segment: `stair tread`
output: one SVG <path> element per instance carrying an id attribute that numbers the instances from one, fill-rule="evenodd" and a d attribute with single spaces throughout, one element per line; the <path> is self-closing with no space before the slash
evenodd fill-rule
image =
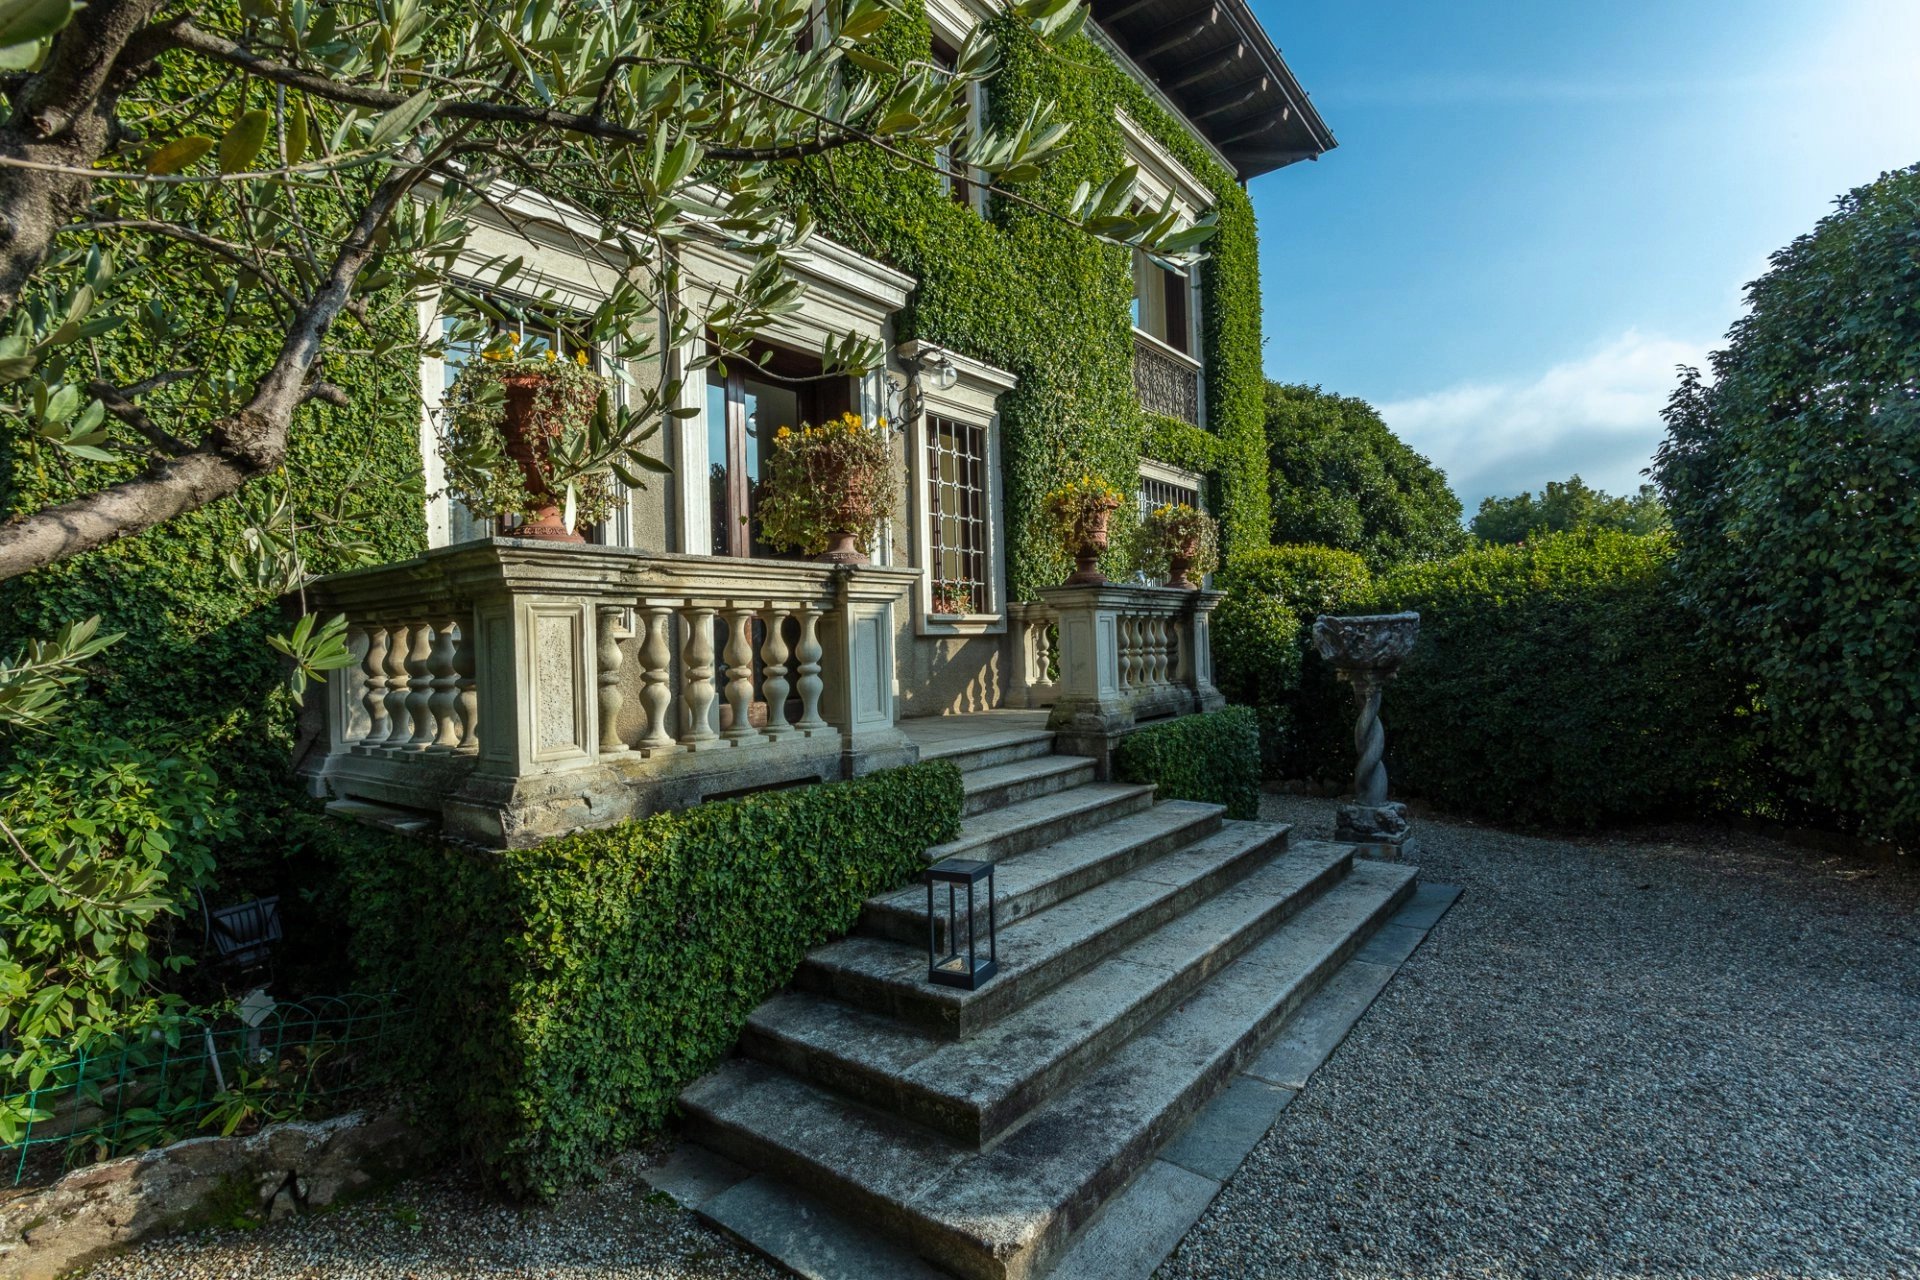
<path id="1" fill-rule="evenodd" d="M 1048 755 L 967 771 L 962 774 L 963 793 L 971 794 L 1042 778 L 1086 772 L 1090 774 L 1095 762 L 1089 757 L 1065 755 Z"/>
<path id="2" fill-rule="evenodd" d="M 1201 879 L 1218 866 L 1243 856 L 1258 843 L 1284 839 L 1288 829 L 1278 823 L 1236 822 L 1184 848 L 1086 890 L 1046 910 L 997 930 L 998 984 L 1065 953 Z M 926 949 L 890 939 L 854 936 L 814 949 L 803 962 L 808 968 L 853 974 L 869 981 L 907 988 L 917 997 L 958 1006 L 986 996 L 993 984 L 971 991 L 926 984 Z"/>
<path id="3" fill-rule="evenodd" d="M 1056 819 L 1083 814 L 1151 794 L 1154 788 L 1149 784 L 1091 783 L 1068 791 L 1016 802 L 995 810 L 967 817 L 963 822 L 960 836 L 953 841 L 928 848 L 924 856 L 929 863 L 957 856 L 968 856 L 1000 838 Z"/>
<path id="4" fill-rule="evenodd" d="M 1055 735 L 1052 730 L 1036 729 L 1009 729 L 985 733 L 975 733 L 943 742 L 922 743 L 918 756 L 922 761 L 981 753 L 1004 748 L 1026 746 L 1032 744 L 1051 743 Z"/>
<path id="5" fill-rule="evenodd" d="M 996 860 L 996 903 L 1016 899 L 1092 863 L 1108 860 L 1136 846 L 1223 815 L 1225 806 L 1178 800 L 1164 801 L 1146 810 L 1120 817 L 1098 827 L 1061 838 L 1031 850 Z M 925 917 L 925 886 L 917 884 L 867 899 L 868 906 Z"/>
<path id="6" fill-rule="evenodd" d="M 1018 1102 L 1034 1100 L 1045 1077 L 1087 1042 L 1106 1031 L 1124 1033 L 1181 993 L 1160 994 L 1173 983 L 1185 987 L 1238 955 L 1250 934 L 1307 893 L 1331 864 L 1345 860 L 1344 850 L 1286 854 L 975 1035 L 956 1041 L 806 991 L 783 994 L 763 1004 L 748 1020 L 752 1032 L 798 1049 L 825 1065 L 827 1080 L 855 1071 L 880 1088 L 889 1080 L 896 1084 L 903 1114 L 951 1111 L 970 1120 L 969 1127 L 989 1136 L 1012 1118 Z"/>
<path id="7" fill-rule="evenodd" d="M 1357 862 L 1347 877 L 1217 974 L 1178 1007 L 1149 1025 L 1068 1090 L 1044 1102 L 1000 1143 L 983 1153 L 842 1097 L 762 1063 L 735 1058 L 690 1087 L 681 1098 L 697 1121 L 744 1134 L 810 1177 L 850 1194 L 870 1212 L 909 1232 L 924 1256 L 974 1259 L 968 1274 L 992 1274 L 1039 1244 L 1057 1247 L 1142 1165 L 1210 1090 L 1276 1028 L 1268 1023 L 1294 1004 L 1411 883 L 1418 869 L 1401 864 Z"/>

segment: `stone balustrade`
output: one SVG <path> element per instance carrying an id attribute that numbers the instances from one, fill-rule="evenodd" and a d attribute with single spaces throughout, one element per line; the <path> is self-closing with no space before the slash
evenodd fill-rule
<path id="1" fill-rule="evenodd" d="M 455 836 L 494 846 L 521 846 L 576 827 L 597 826 L 756 787 L 852 776 L 914 759 L 914 749 L 894 725 L 893 608 L 915 581 L 911 570 L 688 556 L 490 538 L 436 551 L 411 561 L 335 575 L 308 588 L 314 609 L 347 614 L 357 664 L 327 682 L 328 752 L 307 770 L 311 786 L 345 810 L 415 815 Z"/>
<path id="2" fill-rule="evenodd" d="M 1009 666 L 1003 694 L 1006 706 L 1030 709 L 1049 707 L 1059 698 L 1060 688 L 1057 655 L 1058 617 L 1044 601 L 1011 605 L 1008 610 L 1010 639 Z"/>
<path id="3" fill-rule="evenodd" d="M 1057 628 L 1057 688 L 1051 690 L 1049 727 L 1055 730 L 1058 751 L 1095 757 L 1104 775 L 1113 744 L 1143 720 L 1219 709 L 1225 701 L 1213 683 L 1209 620 L 1222 595 L 1213 592 L 1109 583 L 1097 586 L 1059 587 L 1041 590 L 1041 606 Z M 1028 644 L 1025 661 L 1016 653 L 1016 668 L 1034 661 L 1028 637 L 1015 637 Z"/>

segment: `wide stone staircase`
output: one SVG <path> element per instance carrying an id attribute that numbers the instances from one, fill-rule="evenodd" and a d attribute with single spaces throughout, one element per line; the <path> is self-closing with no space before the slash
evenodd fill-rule
<path id="1" fill-rule="evenodd" d="M 966 817 L 958 840 L 927 852 L 930 861 L 958 855 L 995 862 L 999 975 L 971 992 L 928 982 L 926 888 L 918 884 L 867 902 L 857 934 L 811 952 L 791 987 L 754 1012 L 735 1056 L 680 1095 L 689 1138 L 785 1181 L 957 1275 L 985 1280 L 1044 1277 L 1106 1200 L 1117 1194 L 1414 890 L 1415 867 L 1353 859 L 1348 847 L 1290 839 L 1285 825 L 1226 820 L 1219 805 L 1154 800 L 1152 787 L 1095 781 L 1093 761 L 1052 754 L 1051 734 L 1029 728 L 929 748 L 963 769 Z"/>

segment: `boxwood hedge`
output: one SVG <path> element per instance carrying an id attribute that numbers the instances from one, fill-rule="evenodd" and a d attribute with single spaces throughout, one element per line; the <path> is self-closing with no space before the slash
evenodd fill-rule
<path id="1" fill-rule="evenodd" d="M 1123 739 L 1115 751 L 1115 775 L 1124 781 L 1157 784 L 1159 799 L 1191 800 L 1226 805 L 1228 818 L 1251 819 L 1258 817 L 1260 777 L 1260 745 L 1254 709 L 1235 705 L 1209 714 L 1188 715 L 1142 728 Z"/>
<path id="2" fill-rule="evenodd" d="M 590 1172 L 598 1158 L 629 1144 L 665 1119 L 679 1090 L 729 1051 L 753 1007 L 790 978 L 807 949 L 850 928 L 865 897 L 904 883 L 919 869 L 922 851 L 957 834 L 962 782 L 953 765 L 935 760 L 846 782 L 764 793 L 562 837 L 525 851 L 481 852 L 432 841 L 357 838 L 336 841 L 353 948 L 366 980 L 400 988 L 419 1014 L 415 1071 L 429 1116 L 511 1194 L 543 1197 Z"/>

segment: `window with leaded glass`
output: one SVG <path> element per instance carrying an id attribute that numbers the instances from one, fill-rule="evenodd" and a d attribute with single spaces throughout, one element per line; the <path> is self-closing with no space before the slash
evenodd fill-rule
<path id="1" fill-rule="evenodd" d="M 937 614 L 975 614 L 988 612 L 988 541 L 987 430 L 983 427 L 934 416 L 927 418 L 929 511 L 932 579 L 932 611 Z"/>

